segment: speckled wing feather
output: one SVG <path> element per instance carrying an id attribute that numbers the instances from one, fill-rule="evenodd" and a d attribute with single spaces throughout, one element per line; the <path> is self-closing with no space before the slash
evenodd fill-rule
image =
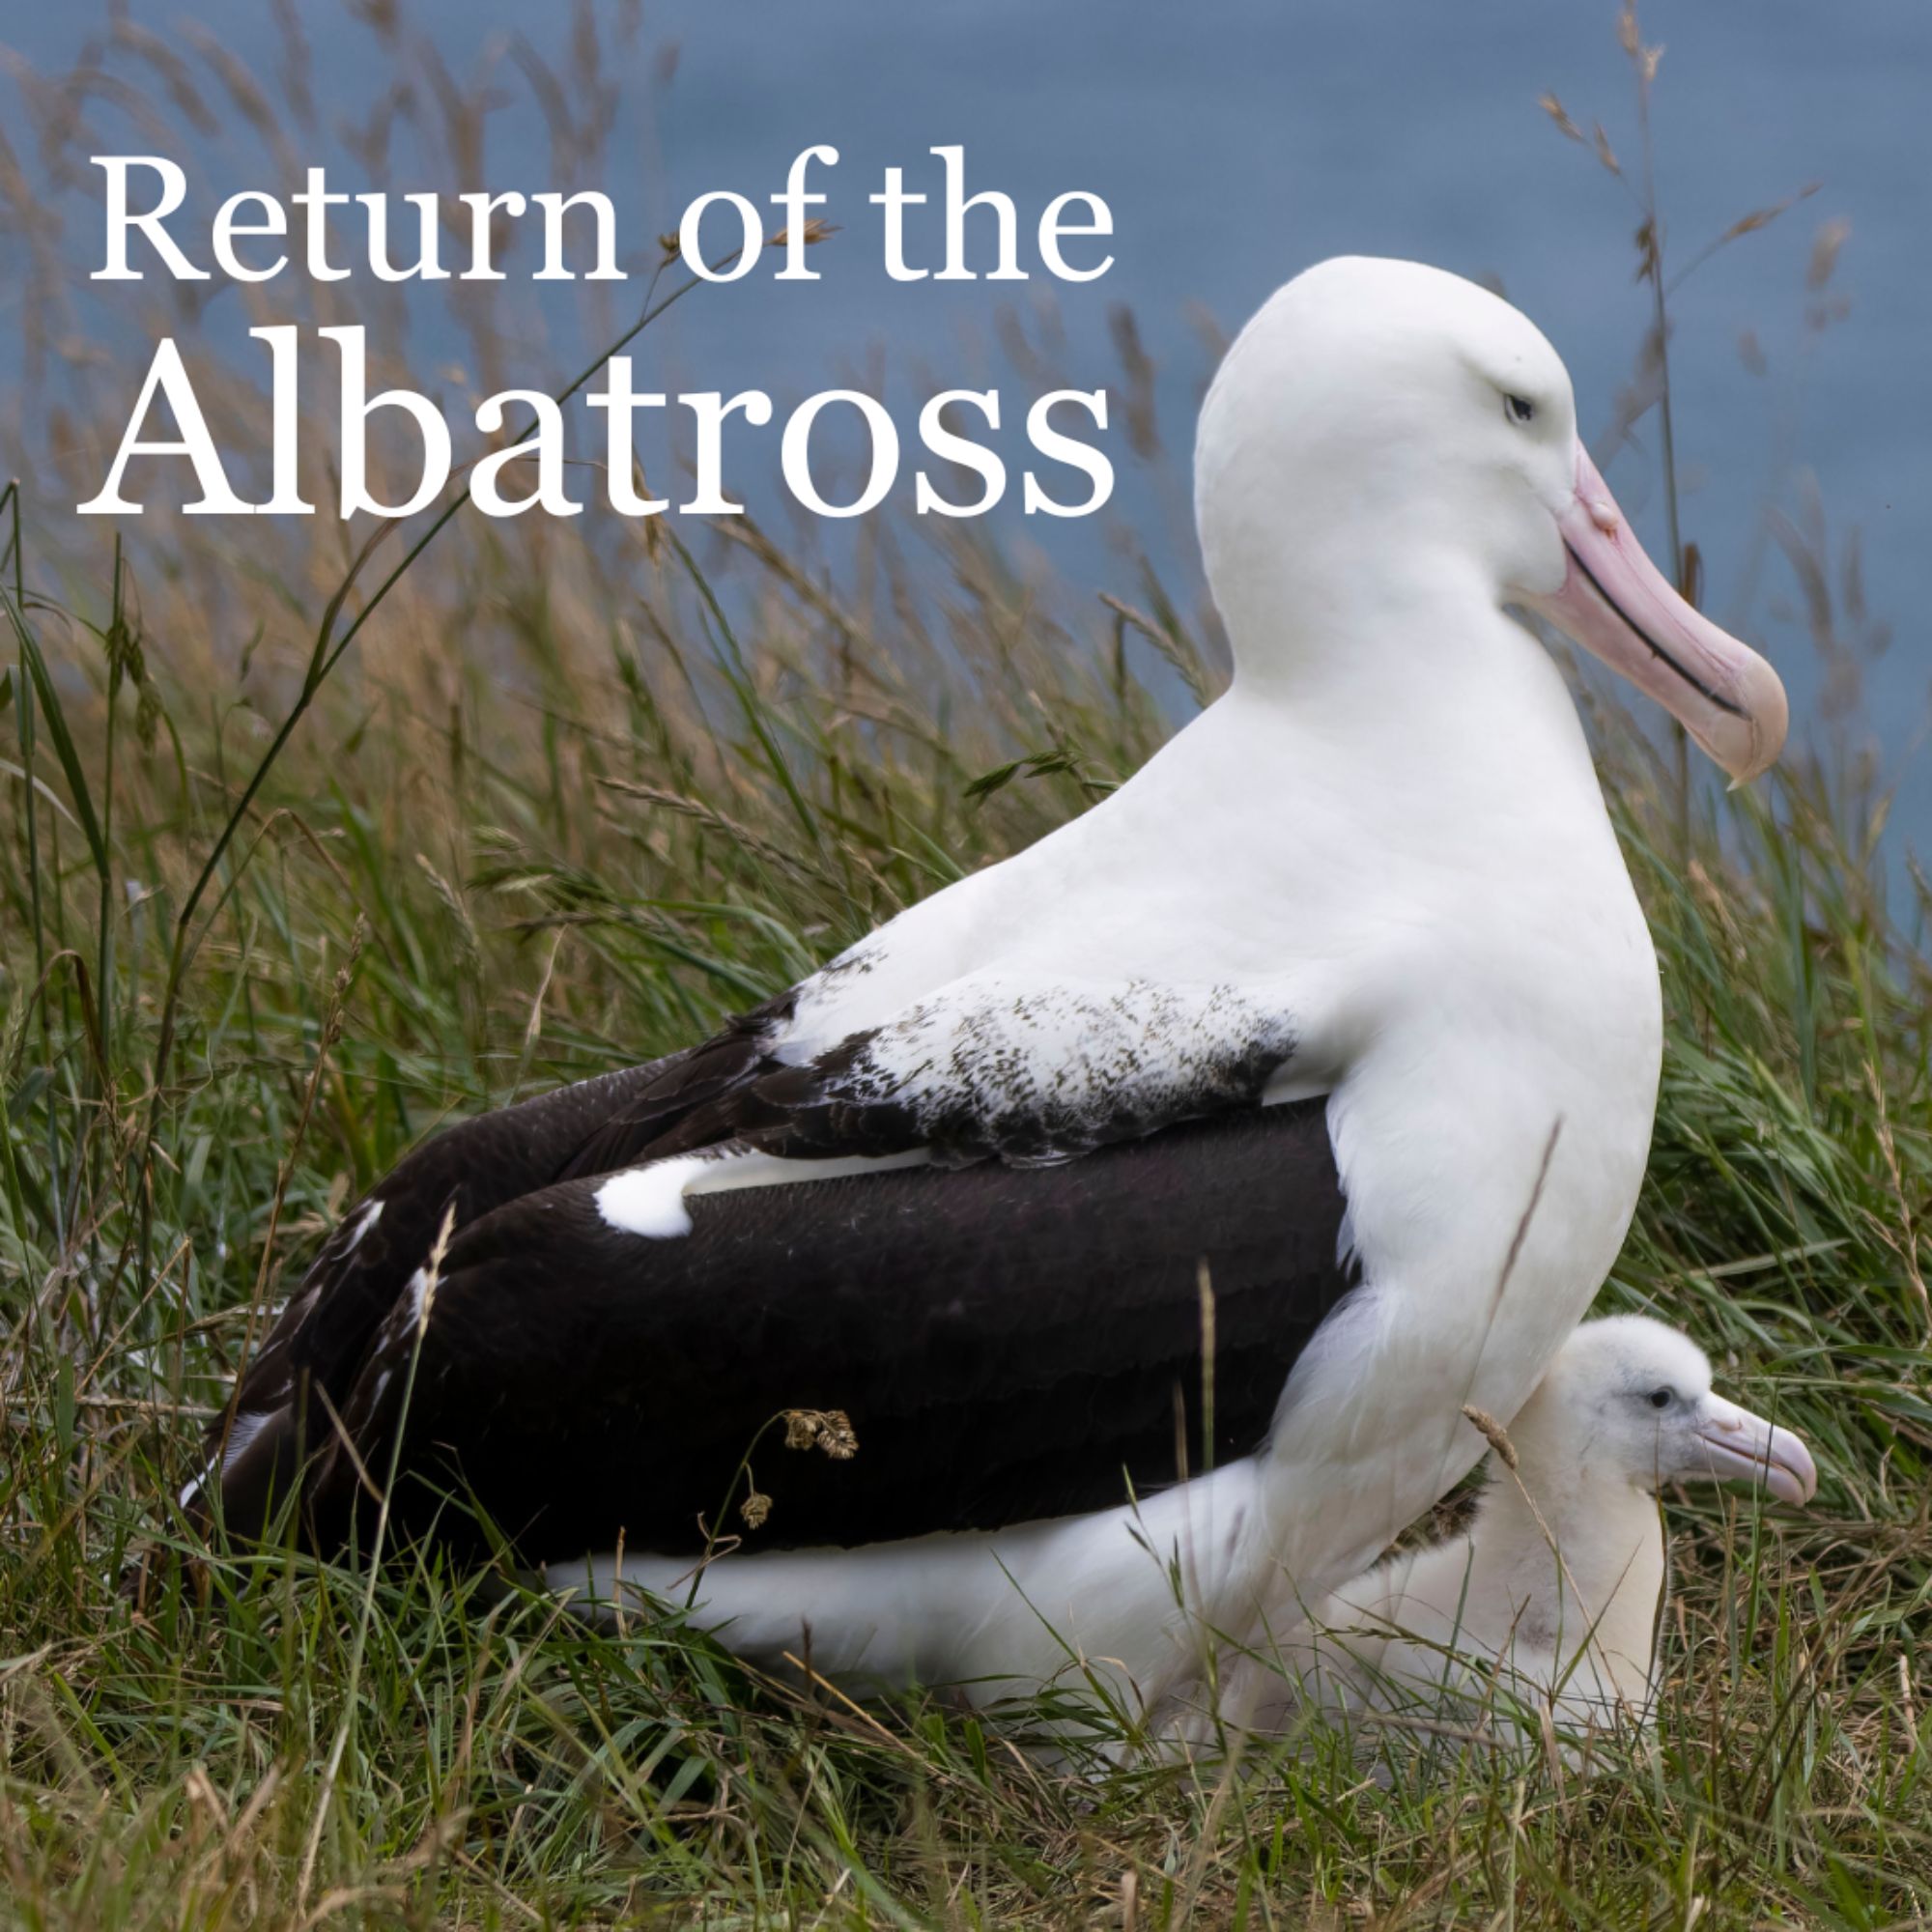
<path id="1" fill-rule="evenodd" d="M 650 1089 L 584 1150 L 574 1172 L 587 1174 L 728 1143 L 787 1158 L 882 1157 L 924 1148 L 942 1167 L 993 1159 L 1008 1165 L 1052 1164 L 1184 1121 L 1258 1104 L 1268 1080 L 1293 1056 L 1294 1035 L 1291 1018 L 1253 994 L 1226 984 L 1173 986 L 1147 980 L 1039 983 L 988 974 L 956 981 L 891 1019 L 801 1061 L 787 1062 L 782 1007 L 769 1008 L 764 1046 L 734 1066 L 731 1079 L 713 1082 L 674 1122 L 666 1118 L 642 1154 L 621 1151 L 635 1115 L 660 1104 L 660 1089 Z M 691 1093 L 711 1047 L 666 1077 Z"/>

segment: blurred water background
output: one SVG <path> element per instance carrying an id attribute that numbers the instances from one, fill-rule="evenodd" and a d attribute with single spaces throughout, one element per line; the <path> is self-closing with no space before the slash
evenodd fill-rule
<path id="1" fill-rule="evenodd" d="M 610 114 L 593 162 L 558 131 L 591 107 L 571 11 L 508 0 L 324 0 L 39 6 L 9 0 L 0 40 L 43 77 L 68 73 L 106 45 L 117 14 L 174 51 L 212 99 L 229 58 L 271 84 L 300 40 L 314 119 L 176 141 L 211 196 L 274 182 L 272 144 L 328 162 L 335 186 L 369 186 L 341 137 L 382 112 L 401 55 L 427 46 L 452 77 L 501 72 L 471 179 L 455 182 L 399 111 L 382 185 L 393 190 L 598 185 L 617 201 L 627 265 L 647 272 L 689 198 L 724 186 L 763 201 L 801 147 L 835 144 L 829 214 L 845 231 L 812 255 L 820 282 L 776 284 L 764 267 L 733 287 L 701 291 L 650 338 L 639 370 L 664 388 L 764 388 L 786 404 L 845 378 L 882 383 L 911 446 L 917 400 L 935 386 L 996 384 L 1013 353 L 1037 355 L 1077 387 L 1121 382 L 1122 344 L 1148 371 L 1158 426 L 1108 439 L 1122 477 L 1114 518 L 1007 530 L 1076 582 L 1110 583 L 1109 527 L 1133 526 L 1164 572 L 1193 572 L 1183 496 L 1192 411 L 1217 340 L 1297 268 L 1344 250 L 1408 255 L 1492 281 L 1540 323 L 1569 361 L 1586 432 L 1604 448 L 1638 372 L 1652 298 L 1635 278 L 1636 92 L 1611 5 L 1422 0 L 1199 0 L 1184 9 L 1098 0 L 885 7 L 872 0 L 602 1 L 588 10 Z M 1685 534 L 1702 553 L 1706 608 L 1767 647 L 1789 680 L 1802 730 L 1874 735 L 1902 784 L 1893 822 L 1921 850 L 1932 840 L 1932 776 L 1916 756 L 1932 689 L 1932 360 L 1928 360 L 1932 14 L 1919 0 L 1648 0 L 1642 39 L 1665 49 L 1653 99 L 1656 181 L 1671 271 L 1749 213 L 1817 190 L 1700 266 L 1672 295 L 1671 362 Z M 971 185 L 1010 192 L 1027 226 L 1056 192 L 1088 188 L 1112 205 L 1116 267 L 1095 284 L 895 283 L 883 271 L 870 193 L 890 164 L 933 190 L 932 145 L 964 143 Z M 574 368 L 597 351 L 636 298 L 519 284 L 512 306 L 551 363 Z M 456 381 L 466 350 L 437 287 L 388 295 L 392 348 Z M 70 322 L 106 345 L 130 407 L 150 328 L 118 295 L 69 279 Z M 1656 555 L 1666 551 L 1653 412 L 1618 446 L 1608 474 Z M 0 423 L 21 467 L 49 435 L 67 380 L 57 360 L 19 368 Z M 99 257 L 99 176 L 46 185 L 71 263 Z M 234 290 L 180 292 L 182 327 L 239 333 L 251 320 Z M 1548 90 L 1585 132 L 1600 119 L 1626 179 L 1563 135 L 1537 101 Z M 86 109 L 119 153 L 147 149 L 138 119 L 103 88 Z M 0 237 L 0 311 L 21 312 L 27 245 L 17 231 Z M 31 172 L 36 128 L 15 117 L 12 143 Z M 526 50 L 563 93 L 548 115 Z M 435 118 L 418 62 L 414 112 Z"/>

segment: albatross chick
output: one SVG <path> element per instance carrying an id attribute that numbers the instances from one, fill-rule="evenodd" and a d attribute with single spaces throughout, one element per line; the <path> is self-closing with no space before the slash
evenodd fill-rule
<path id="1" fill-rule="evenodd" d="M 1475 1518 L 1459 1536 L 1395 1556 L 1324 1599 L 1286 1656 L 1298 1696 L 1346 1717 L 1365 1708 L 1464 1725 L 1489 1717 L 1504 1733 L 1540 1732 L 1543 1707 L 1559 1733 L 1582 1734 L 1650 1718 L 1661 1606 L 1668 1581 L 1659 1492 L 1668 1482 L 1745 1481 L 1801 1506 L 1814 1495 L 1818 1472 L 1799 1437 L 1714 1393 L 1709 1359 L 1686 1335 L 1649 1318 L 1624 1315 L 1582 1323 L 1559 1352 L 1551 1370 L 1492 1451 Z"/>

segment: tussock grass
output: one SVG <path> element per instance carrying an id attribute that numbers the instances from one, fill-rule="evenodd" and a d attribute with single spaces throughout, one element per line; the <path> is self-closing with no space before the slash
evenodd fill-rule
<path id="1" fill-rule="evenodd" d="M 767 994 L 947 879 L 1013 851 L 1120 781 L 1214 683 L 1212 628 L 1197 594 L 1168 591 L 1129 545 L 1097 605 L 977 532 L 924 539 L 882 522 L 837 571 L 802 540 L 744 526 L 645 538 L 455 519 L 371 612 L 370 597 L 415 532 L 391 537 L 319 632 L 348 559 L 278 531 L 225 554 L 161 516 L 137 563 L 67 548 L 17 492 L 0 505 L 7 620 L 0 762 L 0 1839 L 10 1921 L 58 1927 L 713 1923 L 1889 1926 L 1932 1921 L 1932 1548 L 1926 1215 L 1932 1211 L 1925 888 L 1880 853 L 1883 788 L 1849 756 L 1793 764 L 1750 795 L 1700 794 L 1601 699 L 1592 721 L 1665 975 L 1670 1042 L 1649 1185 L 1605 1306 L 1647 1308 L 1697 1335 L 1735 1395 L 1804 1433 L 1825 1474 L 1820 1503 L 1804 1519 L 1733 1498 L 1675 1498 L 1665 1688 L 1654 1745 L 1619 1745 L 1587 1785 L 1492 1751 L 1427 1763 L 1399 1740 L 1370 1768 L 1321 1733 L 1238 1762 L 1158 1763 L 1122 1737 L 1119 1764 L 1068 1776 L 1014 1746 L 1046 1709 L 993 1723 L 932 1698 L 875 1708 L 760 1680 L 673 1617 L 599 1634 L 422 1557 L 374 1574 L 226 1551 L 130 1608 L 116 1584 L 138 1540 L 182 1537 L 169 1502 L 264 1318 L 342 1206 L 440 1121 L 668 1048 Z M 1842 655 L 1821 559 L 1813 629 Z M 355 647 L 321 680 L 311 669 L 365 613 Z"/>
<path id="2" fill-rule="evenodd" d="M 1625 839 L 1651 911 L 1669 990 L 1670 1048 L 1650 1186 L 1606 1303 L 1653 1309 L 1705 1341 L 1741 1397 L 1804 1433 L 1826 1474 L 1812 1516 L 1763 1515 L 1742 1498 L 1673 1506 L 1676 1575 L 1660 1736 L 1587 1787 L 1485 1755 L 1427 1776 L 1398 1748 L 1380 1787 L 1329 1742 L 1224 1769 L 1138 1760 L 1086 1784 L 1033 1764 L 986 1721 L 925 1700 L 874 1711 L 760 1682 L 675 1621 L 600 1636 L 425 1563 L 366 1577 L 284 1557 L 225 1555 L 208 1566 L 206 1608 L 169 1588 L 132 1615 L 114 1590 L 126 1552 L 157 1526 L 252 1332 L 338 1208 L 439 1120 L 666 1048 L 780 984 L 946 877 L 1012 850 L 1133 768 L 1165 728 L 1144 660 L 1104 622 L 1086 639 L 999 600 L 983 556 L 960 555 L 947 593 L 975 615 L 926 650 L 889 656 L 813 582 L 788 582 L 752 536 L 721 559 L 752 627 L 729 636 L 687 554 L 651 565 L 661 632 L 649 648 L 554 651 L 542 622 L 511 673 L 544 695 L 519 703 L 480 666 L 445 655 L 446 704 L 413 705 L 376 669 L 327 692 L 244 816 L 181 985 L 170 1069 L 153 1089 L 171 926 L 260 725 L 204 725 L 158 648 L 131 689 L 128 653 L 27 590 L 26 625 L 50 671 L 13 690 L 47 787 L 30 828 L 18 780 L 7 799 L 0 1293 L 9 1328 L 0 1567 L 0 1841 L 22 1919 L 77 1925 L 285 1922 L 327 1908 L 376 1922 L 585 1923 L 644 1910 L 764 1919 L 1305 1922 L 1312 1913 L 1456 1924 L 1514 1912 L 1520 1922 L 1907 1922 L 1926 1912 L 1931 1689 L 1918 1651 L 1932 1584 L 1924 1218 L 1932 1194 L 1925 1036 L 1932 968 L 1887 919 L 1881 867 L 1813 772 L 1702 810 L 1690 847 L 1638 741 L 1609 725 Z M 528 560 L 504 553 L 478 595 L 530 597 Z M 147 692 L 172 724 L 143 753 L 133 714 Z"/>

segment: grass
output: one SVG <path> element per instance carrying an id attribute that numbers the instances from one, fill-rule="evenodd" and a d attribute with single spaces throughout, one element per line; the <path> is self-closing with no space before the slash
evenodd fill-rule
<path id="1" fill-rule="evenodd" d="M 887 655 L 753 540 L 724 558 L 757 629 L 730 645 L 684 556 L 650 565 L 663 632 L 650 649 L 565 652 L 540 618 L 519 671 L 547 692 L 518 705 L 478 664 L 446 662 L 448 701 L 425 706 L 377 673 L 327 693 L 244 817 L 181 983 L 171 1071 L 153 1089 L 171 925 L 268 721 L 192 721 L 193 699 L 151 649 L 139 681 L 78 621 L 27 597 L 49 671 L 31 703 L 48 787 L 32 828 L 15 780 L 7 819 L 0 1291 L 9 1329 L 0 1568 L 0 1841 L 21 1922 L 81 1926 L 288 1922 L 325 1910 L 373 1924 L 594 1922 L 647 1910 L 764 1920 L 1289 1922 L 1329 1915 L 1415 1922 L 1921 1922 L 1932 1906 L 1932 1692 L 1919 1653 L 1932 1579 L 1923 1216 L 1932 1200 L 1925 1038 L 1932 966 L 1886 919 L 1881 866 L 1814 770 L 1707 810 L 1684 864 L 1668 786 L 1614 724 L 1605 746 L 1669 986 L 1670 1048 L 1650 1186 L 1605 1305 L 1654 1308 L 1711 1346 L 1734 1393 L 1803 1431 L 1826 1472 L 1820 1506 L 1803 1520 L 1733 1501 L 1674 1508 L 1677 1578 L 1659 1741 L 1586 1788 L 1506 1758 L 1367 1782 L 1334 1748 L 1069 1780 L 1032 1763 L 983 1721 L 927 1701 L 872 1711 L 762 1683 L 675 1623 L 599 1637 L 430 1566 L 363 1575 L 232 1553 L 210 1565 L 207 1607 L 167 1595 L 133 1616 L 115 1591 L 126 1551 L 157 1524 L 259 1317 L 344 1203 L 440 1120 L 664 1048 L 767 992 L 945 878 L 1020 844 L 1139 762 L 1163 726 L 1126 641 L 1055 637 L 983 554 L 955 556 L 953 647 Z M 527 596 L 527 560 L 502 555 L 478 594 Z M 145 694 L 171 723 L 143 753 L 133 716 Z"/>
<path id="2" fill-rule="evenodd" d="M 423 1560 L 368 1574 L 230 1550 L 132 1611 L 116 1585 L 138 1541 L 182 1533 L 168 1503 L 269 1307 L 344 1205 L 440 1121 L 670 1047 L 786 982 L 905 903 L 1040 835 L 1133 770 L 1213 680 L 1211 615 L 1125 549 L 1107 603 L 1091 604 L 984 535 L 871 526 L 837 569 L 798 537 L 745 526 L 661 534 L 491 526 L 458 514 L 372 611 L 369 594 L 415 533 L 395 536 L 324 623 L 346 564 L 299 527 L 232 539 L 157 515 L 138 559 L 76 550 L 33 521 L 33 491 L 4 504 L 9 668 L 0 678 L 0 1841 L 9 1922 L 52 1927 L 715 1923 L 1874 1926 L 1932 1923 L 1932 1441 L 1928 892 L 1879 844 L 1884 790 L 1847 755 L 1797 760 L 1751 794 L 1685 793 L 1673 762 L 1598 697 L 1591 724 L 1664 971 L 1670 1032 L 1654 1155 L 1637 1223 L 1602 1305 L 1657 1311 L 1711 1348 L 1728 1393 L 1804 1433 L 1825 1475 L 1808 1516 L 1680 1497 L 1656 1744 L 1627 1744 L 1589 1784 L 1500 1753 L 1435 1765 L 1391 1747 L 1378 1779 L 1321 1733 L 1231 1765 L 1148 1757 L 1074 1778 L 1013 1747 L 1028 1712 L 995 1723 L 929 1698 L 872 1708 L 760 1680 L 672 1618 L 602 1635 Z M 352 651 L 313 676 L 361 616 Z"/>

